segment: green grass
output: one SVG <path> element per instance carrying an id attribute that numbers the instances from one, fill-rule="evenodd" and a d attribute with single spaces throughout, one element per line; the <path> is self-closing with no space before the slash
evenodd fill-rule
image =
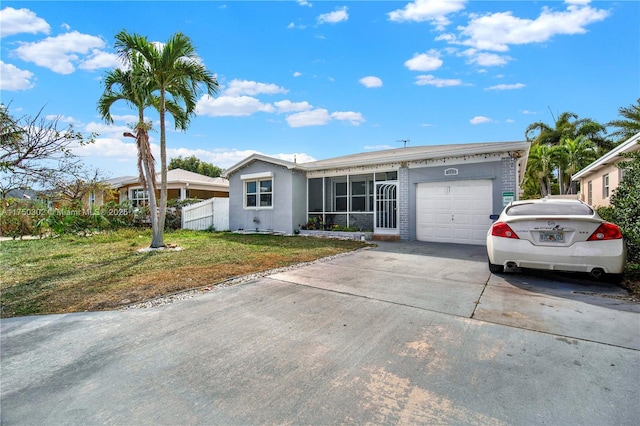
<path id="1" fill-rule="evenodd" d="M 165 243 L 178 245 L 183 250 L 177 251 L 168 250 L 143 252 L 137 250 L 147 247 L 151 240 L 150 231 L 123 230 L 86 237 L 69 236 L 37 240 L 7 241 L 0 243 L 0 301 L 2 317 L 114 309 L 121 306 L 184 290 L 214 285 L 229 278 L 291 265 L 354 250 L 366 246 L 363 242 L 330 239 L 252 234 L 214 233 L 182 230 L 165 234 Z"/>

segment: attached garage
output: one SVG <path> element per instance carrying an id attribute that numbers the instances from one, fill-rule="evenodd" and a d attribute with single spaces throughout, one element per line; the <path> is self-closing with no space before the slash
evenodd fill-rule
<path id="1" fill-rule="evenodd" d="M 416 239 L 420 241 L 482 245 L 486 244 L 486 234 L 492 222 L 490 216 L 493 212 L 493 198 L 492 181 L 487 179 L 477 180 L 417 183 L 416 192 Z"/>

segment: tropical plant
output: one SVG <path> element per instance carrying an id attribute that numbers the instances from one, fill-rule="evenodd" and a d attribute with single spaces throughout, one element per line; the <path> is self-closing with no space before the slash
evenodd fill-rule
<path id="1" fill-rule="evenodd" d="M 602 124 L 590 119 L 581 119 L 574 112 L 563 112 L 556 118 L 552 115 L 554 122 L 552 126 L 540 121 L 529 125 L 525 131 L 526 139 L 532 143 L 524 182 L 525 198 L 533 198 L 538 194 L 542 196 L 550 195 L 555 192 L 554 187 L 557 182 L 557 193 L 566 193 L 572 190 L 571 174 L 590 163 L 585 160 L 593 154 L 596 158 L 614 147 L 613 143 L 604 137 L 606 129 Z M 534 186 L 534 182 L 538 183 L 538 187 Z M 542 146 L 547 148 L 536 148 Z"/>
<path id="2" fill-rule="evenodd" d="M 542 144 L 537 145 L 533 145 L 530 149 L 527 165 L 527 173 L 525 177 L 525 186 L 528 190 L 525 198 L 532 198 L 537 194 L 533 191 L 538 191 L 538 197 L 544 197 L 551 194 L 552 182 L 554 179 L 552 172 L 555 166 L 554 162 L 553 147 Z"/>
<path id="3" fill-rule="evenodd" d="M 559 190 L 561 194 L 571 194 L 575 193 L 575 182 L 572 182 L 571 177 L 577 172 L 590 164 L 598 158 L 597 150 L 595 144 L 585 137 L 581 135 L 574 139 L 568 138 L 563 139 L 560 145 L 554 147 L 554 156 L 559 172 Z"/>
<path id="4" fill-rule="evenodd" d="M 151 247 L 155 248 L 164 247 L 164 225 L 166 217 L 167 195 L 166 123 L 166 112 L 173 116 L 176 129 L 187 130 L 190 119 L 195 113 L 196 99 L 203 91 L 203 85 L 209 95 L 217 94 L 218 84 L 214 76 L 202 65 L 190 39 L 180 32 L 172 35 L 166 44 L 150 43 L 146 37 L 136 34 L 130 34 L 123 30 L 116 35 L 115 46 L 121 58 L 131 69 L 132 88 L 139 96 L 145 107 L 150 105 L 157 109 L 160 119 L 160 160 L 161 164 L 160 197 L 157 213 L 152 210 L 152 217 L 156 216 L 156 221 L 152 222 L 153 234 Z M 133 137 L 138 138 L 137 132 Z M 148 135 L 145 140 L 148 144 Z M 137 128 L 138 132 L 143 129 Z"/>
<path id="5" fill-rule="evenodd" d="M 145 85 L 140 69 L 143 65 L 140 57 L 132 54 L 129 63 L 132 69 L 126 70 L 116 69 L 107 73 L 104 80 L 105 90 L 98 102 L 98 110 L 104 120 L 108 123 L 114 123 L 110 112 L 112 105 L 119 100 L 124 100 L 136 109 L 138 113 L 138 121 L 133 126 L 133 133 L 128 132 L 124 133 L 124 137 L 131 137 L 135 139 L 138 153 L 137 163 L 140 182 L 147 192 L 151 211 L 157 211 L 155 160 L 151 151 L 149 139 L 150 121 L 145 121 L 144 110 L 148 107 L 153 106 L 156 101 L 152 93 L 152 87 Z M 150 215 L 151 224 L 154 237 L 158 226 L 157 215 Z M 154 247 L 157 243 L 152 240 L 151 246 Z"/>
<path id="6" fill-rule="evenodd" d="M 625 141 L 636 134 L 640 132 L 640 98 L 639 98 L 636 105 L 631 105 L 628 107 L 622 107 L 618 110 L 620 115 L 625 118 L 610 121 L 607 125 L 609 127 L 615 127 L 618 129 L 610 134 L 611 136 L 616 137 L 619 142 Z"/>
<path id="7" fill-rule="evenodd" d="M 619 185 L 612 194 L 610 201 L 613 216 L 611 220 L 620 226 L 627 243 L 629 261 L 640 265 L 640 152 L 633 153 L 621 154 L 629 159 L 629 161 L 621 161 L 616 165 L 623 170 L 623 177 Z"/>

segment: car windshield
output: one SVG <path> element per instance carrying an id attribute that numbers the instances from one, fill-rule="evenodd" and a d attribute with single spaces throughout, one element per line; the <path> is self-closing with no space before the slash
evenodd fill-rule
<path id="1" fill-rule="evenodd" d="M 533 216 L 556 215 L 593 215 L 593 210 L 588 205 L 580 203 L 526 203 L 522 204 L 514 205 L 507 209 L 506 214 L 510 216 Z"/>

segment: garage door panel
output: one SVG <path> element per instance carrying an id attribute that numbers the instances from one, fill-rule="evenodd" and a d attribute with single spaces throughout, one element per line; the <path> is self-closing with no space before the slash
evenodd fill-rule
<path id="1" fill-rule="evenodd" d="M 491 224 L 490 216 L 492 212 L 492 180 L 479 180 L 473 181 L 421 183 L 417 185 L 416 196 L 416 236 L 419 241 L 447 242 L 482 245 L 486 244 L 486 234 Z"/>

